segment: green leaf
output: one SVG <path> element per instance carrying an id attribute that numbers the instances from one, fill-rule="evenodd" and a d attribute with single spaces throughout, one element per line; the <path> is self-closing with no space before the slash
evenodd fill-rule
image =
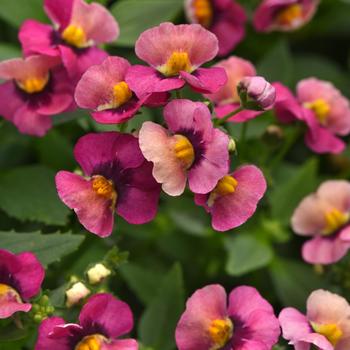
<path id="1" fill-rule="evenodd" d="M 174 337 L 175 328 L 178 321 L 183 310 L 184 304 L 184 292 L 182 272 L 180 265 L 175 264 L 173 268 L 168 272 L 161 282 L 159 288 L 151 302 L 142 316 L 139 325 L 139 329 L 140 339 L 144 345 L 150 346 L 156 350 L 170 350 L 175 348 Z"/>
<path id="2" fill-rule="evenodd" d="M 120 0 L 111 9 L 111 11 L 119 23 L 121 30 L 120 36 L 115 44 L 121 46 L 126 46 L 130 47 L 134 46 L 136 40 L 141 33 L 146 30 L 163 22 L 173 20 L 181 10 L 183 8 L 184 4 L 183 0 Z"/>
<path id="3" fill-rule="evenodd" d="M 273 251 L 267 244 L 250 235 L 244 234 L 246 235 L 240 235 L 233 237 L 226 238 L 224 242 L 225 249 L 227 250 L 228 258 L 226 264 L 226 272 L 230 275 L 235 276 L 239 276 L 263 267 L 269 264 L 273 257 Z"/>
<path id="4" fill-rule="evenodd" d="M 284 224 L 288 225 L 293 212 L 301 200 L 308 194 L 315 190 L 318 184 L 317 176 L 318 162 L 316 159 L 310 159 L 305 163 L 296 171 L 289 175 L 289 177 L 284 177 L 284 181 L 278 184 L 273 190 L 270 196 L 271 209 L 274 217 Z"/>
<path id="5" fill-rule="evenodd" d="M 5 43 L 0 43 L 0 61 L 3 60 L 5 60 L 17 57 L 21 57 L 21 51 L 19 47 L 11 44 Z"/>
<path id="6" fill-rule="evenodd" d="M 312 267 L 300 262 L 289 260 L 276 259 L 270 266 L 270 272 L 273 283 L 278 296 L 282 303 L 286 306 L 290 306 L 295 307 L 301 310 L 305 309 L 305 304 L 308 296 L 313 290 L 321 288 L 327 289 L 327 286 L 324 280 L 313 271 Z"/>
<path id="7" fill-rule="evenodd" d="M 293 76 L 294 70 L 293 65 L 293 61 L 289 49 L 288 44 L 284 41 L 279 41 L 273 49 L 269 51 L 257 65 L 257 70 L 260 75 L 264 76 L 267 80 L 271 82 L 275 81 L 279 81 L 285 84 L 289 84 Z"/>
<path id="8" fill-rule="evenodd" d="M 0 174 L 0 208 L 6 212 L 10 216 L 23 221 L 29 220 L 42 222 L 51 225 L 64 225 L 67 221 L 68 216 L 70 212 L 59 199 L 55 187 L 54 178 L 55 172 L 43 166 L 38 165 L 36 166 L 26 166 L 15 168 Z"/>
<path id="9" fill-rule="evenodd" d="M 25 251 L 30 251 L 34 253 L 44 266 L 46 266 L 53 262 L 59 261 L 64 256 L 75 251 L 83 241 L 85 237 L 84 235 L 79 235 L 68 233 L 63 234 L 59 233 L 47 234 L 43 234 L 39 232 L 28 233 L 6 232 L 0 232 L 0 247 L 8 250 L 14 253 L 19 253 Z"/>
<path id="10" fill-rule="evenodd" d="M 19 27 L 23 21 L 29 18 L 38 20 L 39 21 L 47 22 L 48 21 L 43 8 L 43 0 L 15 0 L 17 1 L 9 0 L 0 0 L 0 17 L 15 27 Z"/>

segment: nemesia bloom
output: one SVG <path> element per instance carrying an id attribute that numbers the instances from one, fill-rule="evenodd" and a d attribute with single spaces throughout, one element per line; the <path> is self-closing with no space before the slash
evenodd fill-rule
<path id="1" fill-rule="evenodd" d="M 185 10 L 187 18 L 190 23 L 197 23 L 208 29 L 217 36 L 219 43 L 219 47 L 218 56 L 224 56 L 231 52 L 239 42 L 241 42 L 245 34 L 245 29 L 246 15 L 243 7 L 234 0 L 185 0 Z"/>
<path id="2" fill-rule="evenodd" d="M 325 290 L 320 289 L 311 293 L 307 300 L 307 311 L 305 316 L 296 309 L 291 307 L 283 309 L 279 316 L 283 337 L 287 340 L 289 340 L 289 344 L 294 345 L 295 349 L 302 349 L 309 350 L 311 346 L 321 350 L 341 350 L 348 349 L 350 345 L 350 307 L 346 299 L 338 295 Z"/>
<path id="3" fill-rule="evenodd" d="M 83 0 L 44 0 L 44 8 L 46 13 L 53 23 L 55 27 L 32 20 L 25 21 L 20 29 L 19 36 L 25 55 L 37 54 L 38 53 L 62 58 L 63 63 L 72 78 L 77 79 L 92 65 L 100 63 L 109 55 L 95 45 L 111 42 L 117 39 L 119 32 L 119 28 L 117 23 L 113 16 L 101 5 L 97 3 L 88 4 Z"/>
<path id="4" fill-rule="evenodd" d="M 133 339 L 116 339 L 132 331 L 133 325 L 133 316 L 129 306 L 124 302 L 107 293 L 100 293 L 90 297 L 88 301 L 81 310 L 79 317 L 79 324 L 71 323 L 66 323 L 65 320 L 59 317 L 51 317 L 44 320 L 40 325 L 38 338 L 34 350 L 45 350 L 49 349 L 58 350 L 123 350 L 137 350 L 138 346 L 137 341 Z"/>
<path id="5" fill-rule="evenodd" d="M 292 31 L 298 29 L 310 21 L 316 12 L 320 0 L 263 0 L 255 12 L 253 23 L 256 30 L 260 32 L 268 32 L 276 30 L 281 31 Z"/>
<path id="6" fill-rule="evenodd" d="M 239 83 L 243 78 L 256 75 L 256 70 L 251 62 L 242 58 L 236 56 L 232 56 L 227 59 L 218 62 L 214 67 L 220 67 L 225 69 L 228 79 L 225 85 L 219 89 L 216 93 L 206 95 L 207 98 L 214 103 L 215 112 L 219 119 L 236 110 L 240 107 L 240 98 L 237 91 L 237 87 Z M 228 119 L 231 122 L 243 122 L 254 118 L 262 112 L 245 110 Z"/>
<path id="7" fill-rule="evenodd" d="M 345 255 L 350 247 L 350 183 L 342 180 L 335 180 L 323 182 L 316 192 L 304 198 L 294 212 L 291 221 L 292 227 L 295 233 L 304 236 L 310 236 L 313 238 L 305 243 L 302 249 L 302 255 L 304 260 L 309 263 L 316 264 L 330 264 L 338 261 Z"/>
<path id="8" fill-rule="evenodd" d="M 275 109 L 278 119 L 282 122 L 289 123 L 298 120 L 303 122 L 307 125 L 308 130 L 305 136 L 305 142 L 310 149 L 317 153 L 339 153 L 344 150 L 345 144 L 338 136 L 346 135 L 350 133 L 350 108 L 349 101 L 330 83 L 313 78 L 311 78 L 300 81 L 297 87 L 297 98 L 293 96 L 292 92 L 286 87 L 279 83 L 273 84 L 276 89 L 276 94 Z"/>
<path id="9" fill-rule="evenodd" d="M 221 349 L 230 350 L 243 350 L 247 349 L 266 350 L 271 350 L 272 346 L 277 343 L 280 332 L 279 324 L 272 307 L 259 293 L 255 288 L 247 286 L 240 286 L 232 290 L 229 296 L 227 306 L 227 296 L 223 287 L 219 285 L 209 285 L 196 291 L 188 300 L 186 305 L 186 309 L 177 325 L 176 332 L 176 342 L 179 350 L 217 350 Z"/>
<path id="10" fill-rule="evenodd" d="M 24 59 L 18 58 L 8 60 L 0 62 L 0 78 L 7 81 L 0 85 L 0 97 L 3 102 L 0 106 L 0 114 L 6 119 L 12 122 L 18 129 L 21 133 L 39 136 L 43 136 L 52 125 L 52 121 L 51 116 L 65 111 L 71 107 L 73 102 L 73 93 L 71 82 L 62 66 L 59 66 L 60 60 L 56 58 L 40 55 L 34 55 Z"/>
<path id="11" fill-rule="evenodd" d="M 142 99 L 138 99 L 125 81 L 125 76 L 128 70 L 131 66 L 129 62 L 123 58 L 119 57 L 108 57 L 99 65 L 95 65 L 89 68 L 83 75 L 76 87 L 75 94 L 76 101 L 79 107 L 93 110 L 92 115 L 95 120 L 100 123 L 122 123 L 128 120 L 134 116 L 143 104 L 160 105 L 165 104 L 168 98 L 167 93 L 161 93 L 145 95 Z"/>
<path id="12" fill-rule="evenodd" d="M 114 211 L 128 222 L 134 224 L 142 224 L 152 220 L 156 214 L 160 190 L 160 186 L 154 180 L 151 173 L 151 164 L 144 159 L 139 147 L 137 138 L 131 135 L 114 132 L 105 132 L 97 134 L 87 134 L 79 139 L 74 149 L 75 158 L 83 170 L 85 177 L 66 171 L 59 171 L 56 176 L 56 185 L 59 197 L 67 206 L 75 211 L 81 224 L 89 231 L 102 237 L 106 237 L 112 233 L 114 222 Z"/>
<path id="13" fill-rule="evenodd" d="M 258 203 L 263 196 L 266 190 L 266 181 L 263 174 L 259 168 L 251 165 L 247 165 L 239 168 L 231 174 L 227 174 L 220 179 L 215 187 L 210 193 L 204 194 L 195 194 L 195 204 L 202 206 L 212 215 L 212 225 L 215 230 L 220 231 L 225 231 L 232 229 L 241 225 L 245 222 L 254 214 Z"/>
<path id="14" fill-rule="evenodd" d="M 153 163 L 153 175 L 157 182 L 162 184 L 162 189 L 168 194 L 173 196 L 182 195 L 188 178 L 190 190 L 197 193 L 206 193 L 212 190 L 219 179 L 227 173 L 229 156 L 228 148 L 229 140 L 228 136 L 220 130 L 213 127 L 210 111 L 205 104 L 183 99 L 177 99 L 170 102 L 164 109 L 164 116 L 168 129 L 152 122 L 144 122 L 139 133 L 139 143 L 143 154 L 147 160 Z"/>
<path id="15" fill-rule="evenodd" d="M 194 91 L 202 93 L 211 93 L 215 92 L 226 83 L 227 78 L 224 70 L 220 67 L 204 68 L 200 68 L 201 65 L 211 60 L 217 55 L 218 49 L 218 41 L 214 34 L 213 34 L 198 24 L 186 24 L 176 25 L 167 22 L 147 30 L 140 35 L 135 45 L 136 55 L 142 60 L 148 63 L 151 67 L 137 65 L 132 67 L 127 74 L 126 81 L 132 90 L 140 97 L 147 93 L 158 92 L 163 92 L 182 88 L 187 82 Z"/>
<path id="16" fill-rule="evenodd" d="M 28 301 L 39 293 L 45 274 L 45 270 L 32 252 L 25 252 L 18 254 L 14 254 L 6 250 L 0 249 L 0 319 L 8 318 L 18 311 L 26 312 L 30 311 L 32 306 Z"/>
<path id="17" fill-rule="evenodd" d="M 276 94 L 275 88 L 268 82 L 264 78 L 259 76 L 253 77 L 246 77 L 239 83 L 237 88 L 239 93 L 241 97 L 241 104 L 246 105 L 244 104 L 250 105 L 254 108 L 251 109 L 266 110 L 271 109 L 274 105 Z"/>

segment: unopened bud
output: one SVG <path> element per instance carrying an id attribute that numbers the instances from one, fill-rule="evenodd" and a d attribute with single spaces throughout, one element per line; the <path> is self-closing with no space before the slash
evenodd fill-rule
<path id="1" fill-rule="evenodd" d="M 242 106 L 246 109 L 257 110 L 267 110 L 273 107 L 275 100 L 276 96 L 276 92 L 274 87 L 262 77 L 258 76 L 254 76 L 252 77 L 246 77 L 240 81 L 237 87 L 237 90 L 240 97 Z"/>
<path id="2" fill-rule="evenodd" d="M 228 146 L 228 150 L 231 154 L 232 153 L 236 151 L 236 144 L 233 138 L 230 138 Z"/>
<path id="3" fill-rule="evenodd" d="M 88 279 L 90 284 L 93 284 L 91 285 L 97 284 L 101 282 L 107 277 L 111 274 L 111 271 L 105 267 L 106 266 L 100 263 L 99 263 L 94 266 L 95 267 L 90 268 L 87 272 Z"/>
<path id="4" fill-rule="evenodd" d="M 67 307 L 72 307 L 72 306 L 77 304 L 78 303 L 88 295 L 90 294 L 90 290 L 81 282 L 77 282 L 71 286 L 71 288 L 66 291 L 66 303 Z"/>

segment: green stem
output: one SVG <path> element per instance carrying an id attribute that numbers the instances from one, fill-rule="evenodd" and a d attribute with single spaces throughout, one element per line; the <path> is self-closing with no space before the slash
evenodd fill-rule
<path id="1" fill-rule="evenodd" d="M 243 158 L 245 153 L 246 138 L 248 127 L 248 122 L 244 122 L 242 125 L 241 129 L 240 140 L 239 139 L 240 147 L 240 154 L 241 154 Z"/>
<path id="2" fill-rule="evenodd" d="M 120 132 L 122 133 L 126 131 L 128 124 L 128 122 L 123 122 L 125 123 L 120 124 L 119 131 Z"/>
<path id="3" fill-rule="evenodd" d="M 181 99 L 182 98 L 182 94 L 180 89 L 176 90 L 175 89 L 175 94 L 177 99 Z"/>
<path id="4" fill-rule="evenodd" d="M 244 108 L 240 106 L 239 108 L 228 114 L 222 118 L 218 119 L 215 120 L 214 124 L 215 126 L 219 126 L 225 123 L 228 119 L 244 110 Z"/>

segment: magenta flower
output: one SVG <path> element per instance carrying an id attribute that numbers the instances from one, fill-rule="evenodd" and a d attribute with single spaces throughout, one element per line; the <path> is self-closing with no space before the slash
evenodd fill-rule
<path id="1" fill-rule="evenodd" d="M 220 90 L 213 94 L 206 95 L 207 98 L 215 104 L 215 112 L 219 119 L 231 113 L 240 107 L 240 97 L 238 96 L 237 87 L 239 83 L 244 77 L 255 76 L 256 72 L 255 68 L 251 62 L 236 56 L 232 56 L 229 58 L 219 62 L 213 67 L 220 67 L 224 68 L 228 77 L 228 81 Z M 248 110 L 244 110 L 230 118 L 229 121 L 235 123 L 244 122 L 254 118 L 262 112 Z"/>
<path id="2" fill-rule="evenodd" d="M 255 29 L 260 32 L 268 32 L 276 30 L 281 31 L 292 31 L 298 29 L 310 21 L 316 12 L 320 0 L 263 0 L 255 12 L 253 21 Z"/>
<path id="3" fill-rule="evenodd" d="M 246 17 L 244 8 L 234 0 L 185 0 L 185 10 L 187 18 L 190 23 L 195 23 L 200 24 L 209 30 L 217 36 L 219 43 L 219 47 L 218 56 L 224 56 L 230 53 L 243 38 L 245 34 L 245 27 Z"/>
<path id="4" fill-rule="evenodd" d="M 114 123 L 122 123 L 128 120 L 134 116 L 143 104 L 155 106 L 165 104 L 168 98 L 168 93 L 161 93 L 149 94 L 140 99 L 136 96 L 125 81 L 125 77 L 128 70 L 131 66 L 129 62 L 123 58 L 119 57 L 108 57 L 99 65 L 95 65 L 89 68 L 83 75 L 76 88 L 75 97 L 77 103 L 79 107 L 93 110 L 92 115 L 97 122 L 109 124 Z"/>
<path id="5" fill-rule="evenodd" d="M 349 101 L 330 83 L 313 78 L 300 81 L 297 87 L 297 98 L 293 96 L 290 90 L 279 83 L 274 83 L 276 90 L 276 96 L 275 109 L 277 116 L 282 122 L 289 123 L 298 120 L 303 122 L 307 125 L 308 130 L 305 136 L 305 142 L 310 149 L 317 153 L 339 153 L 343 151 L 345 147 L 345 143 L 337 136 L 342 136 L 350 133 L 350 108 Z"/>
<path id="6" fill-rule="evenodd" d="M 39 293 L 45 274 L 45 270 L 32 252 L 24 252 L 16 255 L 6 250 L 0 249 L 0 319 L 8 318 L 18 311 L 26 312 L 30 311 L 32 306 L 28 300 Z"/>
<path id="7" fill-rule="evenodd" d="M 52 124 L 51 116 L 65 111 L 72 106 L 73 100 L 73 90 L 72 85 L 63 67 L 57 65 L 61 62 L 57 58 L 45 56 L 31 56 L 24 59 L 20 58 L 12 59 L 0 63 L 0 78 L 7 81 L 0 85 L 0 97 L 3 102 L 0 106 L 0 114 L 6 119 L 12 122 L 18 129 L 21 133 L 38 136 L 42 136 L 51 128 Z"/>
<path id="8" fill-rule="evenodd" d="M 349 348 L 350 344 L 350 307 L 347 301 L 343 297 L 325 290 L 316 290 L 308 297 L 307 304 L 307 313 L 304 315 L 294 308 L 289 307 L 282 310 L 279 316 L 283 337 L 287 340 L 289 340 L 289 344 L 294 345 L 295 349 L 302 349 L 309 350 L 311 346 L 321 350 L 344 350 Z"/>
<path id="9" fill-rule="evenodd" d="M 126 81 L 132 90 L 140 97 L 148 93 L 159 92 L 163 92 L 181 88 L 187 83 L 196 91 L 202 93 L 211 93 L 215 92 L 226 83 L 227 79 L 225 72 L 222 68 L 217 67 L 207 68 L 198 68 L 203 64 L 213 59 L 216 55 L 218 51 L 218 41 L 214 34 L 197 24 L 185 25 L 175 25 L 171 23 L 163 23 L 158 26 L 147 30 L 141 34 L 136 43 L 135 47 L 136 55 L 142 60 L 148 63 L 152 67 L 147 67 L 139 65 L 133 66 L 127 74 Z"/>
<path id="10" fill-rule="evenodd" d="M 277 343 L 280 332 L 279 324 L 272 307 L 259 293 L 255 288 L 247 286 L 241 286 L 236 288 L 231 291 L 227 306 L 227 296 L 223 287 L 219 285 L 209 285 L 196 291 L 188 300 L 186 305 L 186 309 L 177 325 L 176 332 L 176 342 L 179 350 L 217 350 L 221 349 L 230 350 L 243 350 L 247 349 L 262 350 L 270 350 L 273 345 Z"/>
<path id="11" fill-rule="evenodd" d="M 226 231 L 239 226 L 246 222 L 255 212 L 258 203 L 263 196 L 266 190 L 266 182 L 261 170 L 256 167 L 251 165 L 247 165 L 239 168 L 231 174 L 225 175 L 220 179 L 215 187 L 210 193 L 204 194 L 195 194 L 195 204 L 202 206 L 212 215 L 212 225 L 215 230 L 220 231 Z"/>
<path id="12" fill-rule="evenodd" d="M 19 33 L 19 39 L 22 45 L 25 55 L 38 54 L 43 54 L 62 58 L 63 63 L 71 77 L 78 80 L 85 71 L 92 65 L 101 63 L 107 57 L 107 53 L 95 46 L 116 40 L 119 34 L 119 28 L 117 23 L 113 16 L 101 5 L 97 3 L 88 4 L 83 0 L 44 0 L 44 7 L 45 11 L 54 24 L 54 27 L 32 20 L 28 20 L 23 23 Z"/>
<path id="13" fill-rule="evenodd" d="M 133 316 L 129 306 L 124 302 L 107 293 L 101 293 L 90 297 L 88 301 L 81 310 L 79 317 L 79 324 L 67 323 L 61 317 L 51 317 L 44 320 L 40 325 L 38 338 L 35 346 L 35 350 L 45 350 L 49 349 L 56 350 L 84 350 L 88 349 L 93 350 L 97 349 L 106 350 L 137 350 L 138 346 L 137 341 L 133 339 L 116 339 L 132 331 L 133 325 Z"/>
<path id="14" fill-rule="evenodd" d="M 190 190 L 197 193 L 206 193 L 212 190 L 219 179 L 227 173 L 229 156 L 228 149 L 229 138 L 225 133 L 213 127 L 209 109 L 203 103 L 182 99 L 171 101 L 164 109 L 164 116 L 168 129 L 152 122 L 145 122 L 140 129 L 139 138 L 140 147 L 145 158 L 153 164 L 153 175 L 157 182 L 162 184 L 162 189 L 168 194 L 173 196 L 182 195 L 188 178 Z"/>
<path id="15" fill-rule="evenodd" d="M 151 173 L 151 164 L 145 161 L 138 145 L 138 139 L 131 135 L 114 132 L 105 132 L 98 134 L 89 134 L 80 138 L 75 147 L 74 154 L 84 173 L 85 177 L 66 171 L 60 171 L 56 176 L 56 185 L 59 197 L 67 206 L 75 211 L 81 224 L 89 231 L 102 237 L 106 237 L 112 233 L 114 222 L 114 211 L 128 222 L 134 224 L 141 224 L 152 220 L 156 214 L 160 190 L 160 186 L 154 180 Z"/>
<path id="16" fill-rule="evenodd" d="M 304 236 L 310 236 L 313 238 L 305 243 L 302 249 L 302 253 L 303 259 L 309 263 L 316 264 L 330 264 L 336 262 L 345 256 L 350 246 L 350 183 L 346 181 L 338 180 L 323 182 L 316 192 L 303 199 L 295 211 L 292 217 L 291 222 L 293 230 L 298 234 Z"/>

